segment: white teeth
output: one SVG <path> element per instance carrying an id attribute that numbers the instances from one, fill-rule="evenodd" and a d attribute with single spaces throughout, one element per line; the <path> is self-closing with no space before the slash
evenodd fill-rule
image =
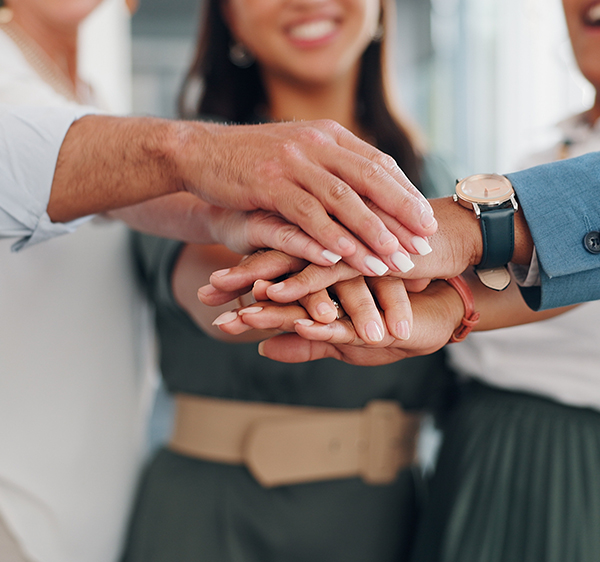
<path id="1" fill-rule="evenodd" d="M 595 24 L 600 22 L 600 4 L 595 4 L 595 5 L 591 7 L 588 11 L 586 15 L 586 19 L 591 23 Z"/>
<path id="2" fill-rule="evenodd" d="M 326 36 L 334 31 L 336 26 L 332 20 L 320 20 L 297 25 L 290 29 L 290 34 L 292 38 L 303 40 L 315 40 Z"/>

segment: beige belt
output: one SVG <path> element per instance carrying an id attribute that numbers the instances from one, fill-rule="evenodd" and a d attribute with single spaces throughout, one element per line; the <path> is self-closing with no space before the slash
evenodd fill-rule
<path id="1" fill-rule="evenodd" d="M 359 476 L 368 484 L 385 484 L 393 481 L 399 470 L 414 463 L 420 415 L 406 413 L 396 401 L 377 400 L 370 402 L 364 409 L 342 410 L 217 399 L 177 393 L 174 432 L 169 445 L 170 449 L 181 454 L 215 462 L 246 466 L 259 483 L 266 487 Z"/>

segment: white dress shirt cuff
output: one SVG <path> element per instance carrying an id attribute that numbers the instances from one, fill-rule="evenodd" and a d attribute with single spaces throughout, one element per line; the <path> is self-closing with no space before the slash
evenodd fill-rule
<path id="1" fill-rule="evenodd" d="M 0 237 L 19 237 L 11 249 L 17 251 L 56 236 L 74 231 L 81 223 L 87 221 L 89 217 L 65 223 L 53 223 L 46 211 L 59 152 L 66 133 L 73 122 L 86 114 L 98 112 L 92 107 L 68 107 L 57 108 L 0 105 L 0 206 Z"/>
<path id="2" fill-rule="evenodd" d="M 541 285 L 540 273 L 539 268 L 539 263 L 535 247 L 534 247 L 530 264 L 528 265 L 522 265 L 511 263 L 509 265 L 510 272 L 519 286 L 526 287 L 536 287 Z"/>

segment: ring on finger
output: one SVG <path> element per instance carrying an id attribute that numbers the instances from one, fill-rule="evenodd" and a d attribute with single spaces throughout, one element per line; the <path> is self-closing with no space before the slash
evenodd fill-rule
<path id="1" fill-rule="evenodd" d="M 330 297 L 333 304 L 336 309 L 336 319 L 338 320 L 345 316 L 345 312 L 340 303 L 335 298 L 331 297 Z"/>

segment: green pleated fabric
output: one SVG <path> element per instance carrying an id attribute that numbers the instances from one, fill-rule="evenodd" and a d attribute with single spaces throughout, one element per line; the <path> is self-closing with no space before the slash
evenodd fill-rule
<path id="1" fill-rule="evenodd" d="M 419 526 L 413 562 L 600 562 L 600 412 L 589 409 L 570 407 L 534 396 L 495 389 L 476 383 L 471 383 L 448 420 L 445 437 Z"/>

